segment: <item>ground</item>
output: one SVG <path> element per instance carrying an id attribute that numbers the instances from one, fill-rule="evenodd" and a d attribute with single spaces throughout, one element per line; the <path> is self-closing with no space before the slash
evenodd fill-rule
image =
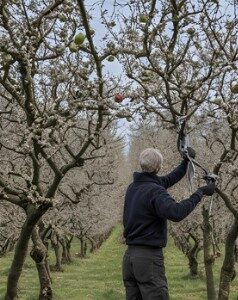
<path id="1" fill-rule="evenodd" d="M 83 260 L 75 257 L 72 264 L 64 266 L 64 273 L 52 273 L 53 280 L 54 298 L 56 300 L 125 300 L 124 290 L 121 278 L 121 262 L 125 246 L 120 243 L 121 226 L 117 226 L 114 230 L 109 238 L 96 253 Z M 171 300 L 202 300 L 207 299 L 206 294 L 204 271 L 204 267 L 201 262 L 199 270 L 201 276 L 196 279 L 189 279 L 187 261 L 183 254 L 175 247 L 172 240 L 170 240 L 165 251 L 166 267 L 166 272 L 169 284 L 169 288 Z M 36 271 L 33 263 L 29 257 L 25 265 L 23 274 L 20 281 L 19 300 L 37 300 L 38 284 Z M 10 263 L 12 258 L 12 253 L 6 256 L 8 257 L 0 258 L 0 299 L 3 299 L 6 285 L 6 279 Z M 230 300 L 238 300 L 238 277 L 232 283 Z M 215 269 L 215 279 L 218 286 L 219 271 L 222 261 L 222 257 L 216 260 Z M 75 255 L 79 250 L 79 244 L 76 239 L 72 246 L 72 254 Z M 54 257 L 52 251 L 50 254 L 50 260 L 53 265 Z"/>

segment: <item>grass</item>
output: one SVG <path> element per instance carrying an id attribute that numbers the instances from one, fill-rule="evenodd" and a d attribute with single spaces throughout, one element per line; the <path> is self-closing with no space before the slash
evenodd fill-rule
<path id="1" fill-rule="evenodd" d="M 75 257 L 72 265 L 64 265 L 64 273 L 52 273 L 54 294 L 54 299 L 59 300 L 121 300 L 125 299 L 123 286 L 121 276 L 121 262 L 125 246 L 119 243 L 119 239 L 122 227 L 118 226 L 114 230 L 109 238 L 95 254 L 90 255 L 85 259 L 80 259 Z M 187 276 L 188 272 L 187 260 L 181 252 L 177 250 L 170 239 L 165 251 L 165 256 L 166 272 L 169 284 L 170 296 L 170 300 L 202 300 L 206 299 L 206 290 L 204 274 L 204 266 L 200 262 L 200 270 L 201 276 L 196 279 L 191 279 Z M 37 300 L 38 286 L 37 274 L 33 263 L 29 257 L 26 262 L 19 286 L 19 300 Z M 0 258 L 0 299 L 2 299 L 5 292 L 7 274 L 12 258 L 12 254 L 8 254 L 5 258 Z M 236 278 L 232 283 L 230 300 L 238 300 L 238 279 Z M 214 269 L 216 285 L 218 285 L 219 277 L 219 272 L 222 261 L 222 255 L 216 262 Z M 72 246 L 72 255 L 79 251 L 79 244 L 76 239 Z M 54 259 L 52 251 L 50 254 L 50 260 L 53 265 Z"/>

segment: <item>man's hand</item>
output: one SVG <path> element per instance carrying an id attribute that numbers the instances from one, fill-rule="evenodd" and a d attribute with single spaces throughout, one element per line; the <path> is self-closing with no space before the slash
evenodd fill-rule
<path id="1" fill-rule="evenodd" d="M 187 147 L 188 155 L 190 157 L 193 159 L 195 159 L 196 155 L 196 154 L 195 150 L 191 147 Z"/>
<path id="2" fill-rule="evenodd" d="M 212 196 L 214 194 L 215 190 L 215 182 L 211 182 L 213 183 L 209 183 L 208 185 L 200 187 L 198 190 L 202 191 L 203 195 Z"/>
<path id="3" fill-rule="evenodd" d="M 196 155 L 196 154 L 195 150 L 191 147 L 187 147 L 187 153 L 184 152 L 183 155 L 184 158 L 188 160 L 188 156 L 193 159 L 195 159 Z"/>

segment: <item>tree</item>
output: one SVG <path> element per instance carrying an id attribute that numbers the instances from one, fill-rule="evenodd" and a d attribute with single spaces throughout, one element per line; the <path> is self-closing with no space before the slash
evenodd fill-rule
<path id="1" fill-rule="evenodd" d="M 35 246 L 31 254 L 36 263 L 41 284 L 40 299 L 51 299 L 53 294 L 45 262 L 46 252 L 41 239 L 41 234 L 35 226 L 50 207 L 54 206 L 56 191 L 63 178 L 74 168 L 80 168 L 90 160 L 97 157 L 96 153 L 106 142 L 102 135 L 104 130 L 116 117 L 125 117 L 130 114 L 124 108 L 120 111 L 120 105 L 112 103 L 112 98 L 119 85 L 115 79 L 103 73 L 103 62 L 106 58 L 95 47 L 90 30 L 89 15 L 82 0 L 75 3 L 62 0 L 58 0 L 54 2 L 48 1 L 40 4 L 36 1 L 2 1 L 0 8 L 0 36 L 1 73 L 0 77 L 1 91 L 1 126 L 3 134 L 0 141 L 2 170 L 0 176 L 0 184 L 2 188 L 1 199 L 12 203 L 22 208 L 26 214 L 26 219 L 24 223 L 16 246 L 15 253 L 8 277 L 6 299 L 13 299 L 17 297 L 17 285 L 27 253 L 28 243 L 32 233 Z M 78 47 L 76 52 L 72 53 L 72 41 L 78 28 L 84 32 L 88 42 Z"/>
<path id="2" fill-rule="evenodd" d="M 232 175 L 228 181 L 220 174 L 225 166 L 225 161 L 229 160 L 229 168 L 236 163 L 237 151 L 236 143 L 237 139 L 237 113 L 235 96 L 237 92 L 237 32 L 236 7 L 233 1 L 222 3 L 217 1 L 165 1 L 132 1 L 124 6 L 114 2 L 118 10 L 117 16 L 122 15 L 125 24 L 119 29 L 111 25 L 110 19 L 107 14 L 103 14 L 105 21 L 108 25 L 114 45 L 121 45 L 121 47 L 115 47 L 114 51 L 119 56 L 128 77 L 132 82 L 135 91 L 131 95 L 131 101 L 137 101 L 142 118 L 146 118 L 153 113 L 159 116 L 163 123 L 173 128 L 181 116 L 185 116 L 193 122 L 195 127 L 195 115 L 206 128 L 206 119 L 215 114 L 208 109 L 217 102 L 219 107 L 218 99 L 213 102 L 213 98 L 223 98 L 220 105 L 224 113 L 216 114 L 210 124 L 222 116 L 225 124 L 228 141 L 224 142 L 224 136 L 220 145 L 225 149 L 220 156 L 220 161 L 216 164 L 214 159 L 214 173 L 222 177 L 221 186 L 226 182 L 225 187 L 229 183 L 231 189 L 227 196 L 220 187 L 216 190 L 222 198 L 236 219 L 237 212 L 233 204 L 238 202 L 236 194 L 237 188 L 234 182 L 236 176 Z M 229 293 L 229 285 L 234 275 L 234 251 L 237 225 L 235 221 L 228 236 L 226 255 L 222 271 L 219 298 L 227 300 Z M 215 133 L 211 140 L 216 140 Z"/>
<path id="3" fill-rule="evenodd" d="M 8 203 L 1 203 L 0 206 L 0 256 L 4 256 L 9 252 L 13 250 L 18 238 L 20 228 L 22 227 L 22 220 L 24 220 L 24 215 L 20 209 L 15 209 L 17 208 L 13 205 Z"/>

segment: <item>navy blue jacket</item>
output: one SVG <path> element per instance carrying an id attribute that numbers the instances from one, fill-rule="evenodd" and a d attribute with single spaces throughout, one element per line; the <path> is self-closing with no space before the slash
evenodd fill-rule
<path id="1" fill-rule="evenodd" d="M 182 220 L 189 215 L 200 201 L 203 195 L 202 191 L 198 190 L 187 199 L 177 203 L 169 194 L 166 189 L 167 189 L 183 178 L 186 173 L 187 165 L 187 161 L 183 160 L 177 168 L 167 175 L 159 177 L 153 173 L 139 172 L 134 172 L 134 181 L 129 186 L 126 193 L 125 199 L 123 219 L 124 229 L 124 235 L 127 245 L 146 245 L 154 247 L 165 247 L 167 242 L 167 219 L 173 221 L 177 222 Z"/>

